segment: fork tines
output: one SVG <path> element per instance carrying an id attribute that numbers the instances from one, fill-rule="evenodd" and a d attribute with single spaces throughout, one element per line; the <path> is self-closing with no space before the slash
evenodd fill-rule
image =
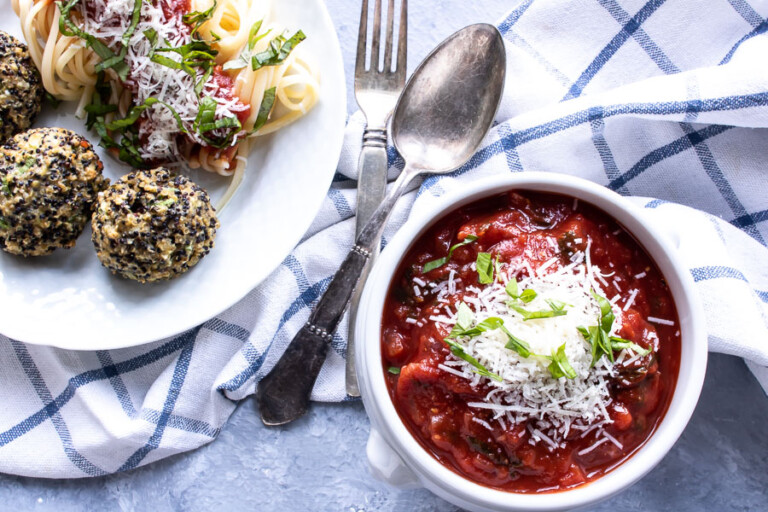
<path id="1" fill-rule="evenodd" d="M 405 76 L 406 69 L 407 13 L 407 0 L 401 0 L 398 32 L 397 58 L 394 71 L 392 70 L 393 50 L 394 42 L 395 0 L 388 0 L 386 34 L 384 44 L 384 56 L 383 67 L 380 67 L 382 0 L 375 0 L 371 43 L 370 60 L 367 59 L 369 4 L 368 0 L 363 0 L 359 31 L 356 65 L 356 78 L 365 73 L 401 75 Z"/>

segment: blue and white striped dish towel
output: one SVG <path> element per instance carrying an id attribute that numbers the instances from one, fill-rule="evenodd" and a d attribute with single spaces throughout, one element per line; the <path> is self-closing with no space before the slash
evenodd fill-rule
<path id="1" fill-rule="evenodd" d="M 680 237 L 680 256 L 689 267 L 704 301 L 711 350 L 743 356 L 764 386 L 768 386 L 768 62 L 768 2 L 753 0 L 539 0 L 526 0 L 499 24 L 508 51 L 508 81 L 498 123 L 469 163 L 451 176 L 428 179 L 400 200 L 385 239 L 404 223 L 410 209 L 429 208 L 439 195 L 485 175 L 538 170 L 577 175 L 605 185 L 646 208 L 649 218 Z M 185 334 L 146 346 L 107 352 L 78 353 L 22 344 L 0 336 L 0 472 L 47 477 L 86 477 L 130 469 L 212 441 L 239 401 L 253 393 L 258 379 L 267 373 L 304 321 L 352 242 L 354 227 L 355 175 L 362 130 L 361 116 L 352 116 L 337 177 L 308 235 L 270 278 L 229 311 Z M 312 396 L 316 401 L 344 401 L 345 324 L 341 326 Z M 391 151 L 391 179 L 395 177 L 403 162 Z"/>

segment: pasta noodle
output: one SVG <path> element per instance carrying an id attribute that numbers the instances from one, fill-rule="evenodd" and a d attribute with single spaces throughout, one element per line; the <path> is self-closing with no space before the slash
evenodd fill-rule
<path id="1" fill-rule="evenodd" d="M 249 57 L 269 49 L 273 39 L 286 31 L 271 18 L 270 0 L 216 0 L 190 0 L 190 14 L 204 13 L 214 7 L 209 17 L 196 27 L 197 35 L 215 50 L 216 73 L 226 74 L 231 81 L 231 90 L 236 97 L 230 101 L 218 89 L 220 83 L 210 78 L 199 98 L 216 94 L 215 120 L 238 115 L 242 117 L 239 131 L 228 145 L 211 146 L 199 140 L 208 140 L 201 135 L 177 146 L 169 134 L 144 136 L 142 142 L 168 154 L 180 154 L 190 168 L 201 167 L 206 170 L 233 177 L 225 199 L 229 198 L 242 180 L 253 139 L 280 129 L 306 114 L 318 102 L 319 82 L 317 68 L 307 57 L 300 46 L 289 50 L 278 62 L 265 64 L 254 71 L 255 65 L 225 66 L 238 58 L 250 64 Z M 79 117 L 85 116 L 87 108 L 96 98 L 99 87 L 99 66 L 104 61 L 83 37 L 66 35 L 60 28 L 61 7 L 51 0 L 12 0 L 13 9 L 20 18 L 22 33 L 28 44 L 31 57 L 41 73 L 45 89 L 57 99 L 78 102 L 77 111 Z M 149 120 L 164 119 L 167 127 L 178 125 L 178 130 L 187 133 L 183 128 L 200 121 L 184 111 L 174 111 L 165 104 L 148 104 L 143 82 L 130 85 L 119 79 L 114 66 L 104 71 L 110 86 L 109 103 L 117 107 L 105 115 L 106 122 L 126 118 L 138 106 L 145 103 L 140 115 Z M 83 0 L 72 10 L 71 20 L 89 29 L 87 15 L 97 4 L 104 16 L 113 15 L 116 8 L 133 9 L 133 0 Z M 171 0 L 144 0 L 139 6 L 142 20 L 167 7 Z M 104 39 L 99 25 L 92 22 L 94 38 Z M 267 118 L 262 110 L 263 102 L 273 97 Z M 202 71 L 185 79 L 196 87 Z M 163 90 L 176 84 L 172 83 L 153 84 Z"/>

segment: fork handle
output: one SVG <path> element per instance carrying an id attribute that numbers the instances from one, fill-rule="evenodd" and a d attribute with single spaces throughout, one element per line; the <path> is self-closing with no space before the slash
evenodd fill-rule
<path id="1" fill-rule="evenodd" d="M 358 184 L 356 226 L 356 237 L 360 234 L 363 228 L 384 198 L 386 193 L 388 163 L 387 150 L 387 133 L 385 128 L 373 128 L 368 125 L 363 134 L 363 144 L 358 165 Z M 371 262 L 364 270 L 361 276 L 360 281 L 350 301 L 349 312 L 348 339 L 345 372 L 346 391 L 349 396 L 360 397 L 355 364 L 355 337 L 354 332 L 357 314 L 357 309 L 364 285 L 371 267 L 379 252 L 380 240 L 375 240 L 371 255 Z"/>
<path id="2" fill-rule="evenodd" d="M 324 362 L 335 330 L 345 310 L 355 286 L 367 263 L 370 254 L 367 250 L 355 245 L 349 253 L 332 280 L 327 290 L 311 314 L 309 319 L 292 340 L 275 366 L 258 384 L 256 396 L 262 421 L 267 425 L 274 426 L 288 423 L 304 415 L 308 408 L 312 389 Z"/>
<path id="3" fill-rule="evenodd" d="M 380 238 L 387 220 L 397 200 L 419 171 L 405 167 L 393 187 L 365 225 L 353 246 L 310 315 L 308 322 L 294 338 L 274 368 L 258 383 L 256 396 L 262 420 L 266 425 L 281 425 L 297 419 L 306 412 L 314 383 L 320 371 L 333 335 L 373 251 Z"/>

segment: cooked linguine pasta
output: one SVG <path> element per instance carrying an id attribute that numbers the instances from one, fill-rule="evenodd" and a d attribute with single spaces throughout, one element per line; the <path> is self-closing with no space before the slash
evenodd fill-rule
<path id="1" fill-rule="evenodd" d="M 317 69 L 307 58 L 300 44 L 305 36 L 301 31 L 290 34 L 272 18 L 270 0 L 71 0 L 62 3 L 49 0 L 12 0 L 33 60 L 41 73 L 45 89 L 57 99 L 78 102 L 77 112 L 101 138 L 101 143 L 124 161 L 136 167 L 185 163 L 192 168 L 200 167 L 222 175 L 234 175 L 224 203 L 242 180 L 252 139 L 274 132 L 306 114 L 318 101 L 319 81 Z"/>

